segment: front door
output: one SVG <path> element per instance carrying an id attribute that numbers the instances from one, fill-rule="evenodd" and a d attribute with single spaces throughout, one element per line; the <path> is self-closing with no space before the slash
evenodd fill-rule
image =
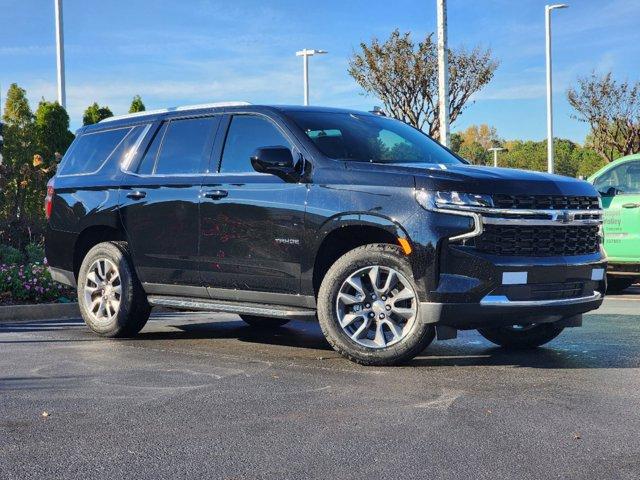
<path id="1" fill-rule="evenodd" d="M 640 160 L 633 160 L 616 165 L 602 173 L 595 181 L 594 185 L 601 194 L 604 209 L 604 247 L 610 261 L 617 262 L 640 262 Z"/>
<path id="2" fill-rule="evenodd" d="M 163 123 L 157 131 L 146 152 L 137 166 L 132 166 L 133 171 L 125 173 L 120 193 L 121 213 L 137 272 L 147 291 L 151 293 L 188 294 L 188 287 L 200 285 L 198 262 L 198 250 L 200 227 L 199 207 L 202 178 L 209 163 L 214 138 L 219 122 L 218 116 L 175 119 Z"/>
<path id="3" fill-rule="evenodd" d="M 202 278 L 213 298 L 241 300 L 251 298 L 242 292 L 254 291 L 293 294 L 299 293 L 304 214 L 307 189 L 305 184 L 285 180 L 275 175 L 256 172 L 251 165 L 250 156 L 258 147 L 283 146 L 292 149 L 294 159 L 300 157 L 290 135 L 270 118 L 254 113 L 231 116 L 226 132 L 220 131 L 221 152 L 217 174 L 205 176 L 202 189 L 200 254 L 202 258 Z"/>

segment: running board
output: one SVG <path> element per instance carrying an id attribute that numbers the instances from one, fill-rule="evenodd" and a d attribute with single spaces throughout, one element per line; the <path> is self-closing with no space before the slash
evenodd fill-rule
<path id="1" fill-rule="evenodd" d="M 168 307 L 187 310 L 196 310 L 261 316 L 275 318 L 289 318 L 293 319 L 297 318 L 310 319 L 315 318 L 316 314 L 316 310 L 306 309 L 298 309 L 286 306 L 272 305 L 255 305 L 243 303 L 217 301 L 213 300 L 180 297 L 160 296 L 149 296 L 148 301 L 151 305 Z"/>

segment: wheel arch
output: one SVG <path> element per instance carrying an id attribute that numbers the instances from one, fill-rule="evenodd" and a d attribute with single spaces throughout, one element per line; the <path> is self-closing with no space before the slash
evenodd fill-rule
<path id="1" fill-rule="evenodd" d="M 347 214 L 331 218 L 322 226 L 317 237 L 317 241 L 314 249 L 315 255 L 312 267 L 312 274 L 311 278 L 314 295 L 318 293 L 321 281 L 328 270 L 335 261 L 347 252 L 363 245 L 377 243 L 387 243 L 401 246 L 407 255 L 411 253 L 411 241 L 407 233 L 399 224 L 388 218 L 372 214 Z"/>
<path id="2" fill-rule="evenodd" d="M 80 232 L 74 245 L 73 254 L 73 270 L 74 276 L 77 281 L 81 264 L 89 250 L 99 243 L 111 241 L 125 241 L 126 239 L 123 230 L 115 226 L 101 224 L 99 225 L 92 225 L 87 227 Z"/>

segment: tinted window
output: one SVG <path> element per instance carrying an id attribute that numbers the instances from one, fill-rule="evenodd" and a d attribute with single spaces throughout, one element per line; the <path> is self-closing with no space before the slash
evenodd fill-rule
<path id="1" fill-rule="evenodd" d="M 113 152 L 110 157 L 119 163 L 124 169 L 128 168 L 132 158 L 135 155 L 143 136 L 146 132 L 148 125 L 140 125 L 132 128 L 130 131 Z"/>
<path id="2" fill-rule="evenodd" d="M 250 157 L 258 147 L 283 146 L 291 149 L 290 144 L 276 126 L 269 121 L 260 117 L 247 115 L 233 116 L 226 138 L 220 172 L 249 172 L 253 171 L 250 161 Z"/>
<path id="3" fill-rule="evenodd" d="M 155 174 L 183 174 L 203 172 L 211 151 L 214 128 L 218 121 L 217 117 L 208 117 L 191 119 L 171 121 L 168 125 L 156 163 Z"/>
<path id="4" fill-rule="evenodd" d="M 287 113 L 309 137 L 322 153 L 331 158 L 364 162 L 387 163 L 419 163 L 442 164 L 459 164 L 463 162 L 428 136 L 404 123 L 393 119 L 374 115 L 343 113 L 293 111 Z"/>
<path id="5" fill-rule="evenodd" d="M 167 127 L 167 123 L 164 123 L 161 128 L 157 131 L 138 167 L 137 173 L 144 174 L 152 174 L 155 166 L 155 161 L 165 132 Z"/>
<path id="6" fill-rule="evenodd" d="M 634 161 L 632 162 L 627 162 L 612 168 L 603 174 L 595 180 L 594 185 L 597 190 L 603 194 L 607 194 L 611 188 L 615 189 L 619 194 L 635 194 L 640 193 L 640 162 Z"/>
<path id="7" fill-rule="evenodd" d="M 122 128 L 93 133 L 83 134 L 75 140 L 72 146 L 63 158 L 60 168 L 60 175 L 70 175 L 90 173 L 97 171 L 111 155 L 119 144 L 131 130 L 131 128 Z"/>

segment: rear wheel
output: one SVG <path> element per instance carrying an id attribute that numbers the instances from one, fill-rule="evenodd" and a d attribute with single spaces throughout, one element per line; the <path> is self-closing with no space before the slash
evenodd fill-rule
<path id="1" fill-rule="evenodd" d="M 252 326 L 262 328 L 276 328 L 282 326 L 286 324 L 291 320 L 288 319 L 276 318 L 248 315 L 240 315 L 241 319 L 246 323 Z"/>
<path id="2" fill-rule="evenodd" d="M 105 337 L 123 337 L 136 335 L 145 325 L 149 317 L 151 308 L 133 268 L 126 242 L 104 242 L 93 247 L 84 258 L 78 276 L 78 298 L 80 310 L 85 323 L 95 332 Z"/>
<path id="3" fill-rule="evenodd" d="M 493 343 L 506 348 L 521 349 L 533 348 L 541 346 L 556 338 L 565 328 L 550 323 L 540 324 L 516 325 L 492 328 L 478 329 L 479 333 L 485 338 Z"/>
<path id="4" fill-rule="evenodd" d="M 373 244 L 359 247 L 347 253 L 337 260 L 324 277 L 318 295 L 318 316 L 323 333 L 335 350 L 352 361 L 365 365 L 393 365 L 408 361 L 427 347 L 434 338 L 434 327 L 420 320 L 418 298 L 409 263 L 398 246 L 386 244 Z"/>
<path id="5" fill-rule="evenodd" d="M 631 286 L 632 284 L 636 282 L 637 278 L 617 277 L 607 277 L 607 293 L 620 293 Z"/>

